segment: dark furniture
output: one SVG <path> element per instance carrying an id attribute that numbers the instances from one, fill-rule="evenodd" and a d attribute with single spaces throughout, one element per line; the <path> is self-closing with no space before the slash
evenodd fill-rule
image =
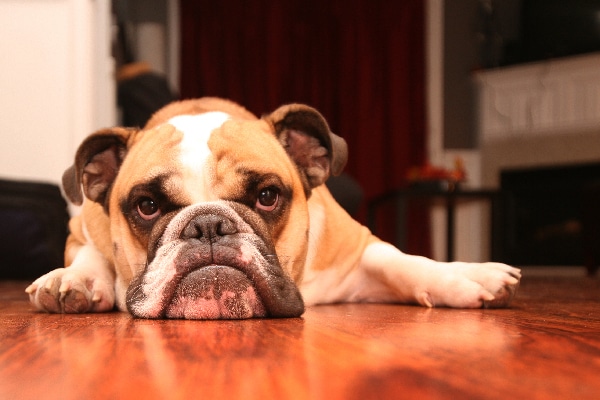
<path id="1" fill-rule="evenodd" d="M 402 249 L 406 240 L 407 233 L 407 213 L 409 202 L 414 201 L 423 202 L 429 204 L 436 201 L 442 201 L 446 210 L 446 219 L 447 261 L 454 261 L 456 209 L 457 204 L 470 201 L 488 201 L 491 207 L 491 259 L 497 261 L 502 260 L 502 201 L 503 197 L 501 192 L 496 190 L 476 190 L 464 189 L 450 184 L 445 188 L 441 185 L 429 185 L 425 187 L 416 187 L 391 191 L 370 201 L 368 205 L 368 226 L 377 235 L 377 213 L 384 204 L 394 203 L 395 207 L 395 216 L 391 217 L 396 219 L 396 232 L 395 245 Z"/>
<path id="2" fill-rule="evenodd" d="M 53 184 L 27 181 L 5 180 L 0 180 L 0 279 L 33 279 L 53 269 L 64 266 L 63 257 L 65 242 L 68 234 L 67 229 L 69 216 L 66 203 L 58 186 Z"/>
<path id="3" fill-rule="evenodd" d="M 600 183 L 586 186 L 583 192 L 583 205 L 582 210 L 583 216 L 582 220 L 583 246 L 584 262 L 589 276 L 595 276 L 600 266 Z"/>
<path id="4" fill-rule="evenodd" d="M 505 222 L 504 239 L 504 262 L 516 265 L 545 266 L 578 266 L 585 265 L 592 276 L 600 264 L 600 163 L 590 163 L 504 170 L 501 174 L 501 188 L 505 196 L 504 218 Z"/>

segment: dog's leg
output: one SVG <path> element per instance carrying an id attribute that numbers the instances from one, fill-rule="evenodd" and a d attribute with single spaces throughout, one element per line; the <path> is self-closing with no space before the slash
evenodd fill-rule
<path id="1" fill-rule="evenodd" d="M 423 257 L 408 255 L 386 243 L 376 242 L 368 245 L 363 254 L 359 267 L 364 278 L 377 282 L 379 287 L 387 290 L 380 290 L 381 299 L 367 297 L 372 301 L 395 301 L 409 303 L 418 303 L 427 307 L 442 306 L 463 308 L 500 307 L 507 306 L 515 293 L 521 276 L 519 269 L 497 263 L 463 263 L 459 262 L 441 263 Z"/>
<path id="2" fill-rule="evenodd" d="M 64 268 L 58 268 L 42 276 L 33 282 L 26 290 L 29 295 L 31 303 L 35 305 L 39 310 L 56 313 L 69 313 L 100 312 L 112 310 L 115 302 L 114 283 L 114 275 L 108 261 L 93 245 L 85 244 L 79 248 L 71 266 Z"/>

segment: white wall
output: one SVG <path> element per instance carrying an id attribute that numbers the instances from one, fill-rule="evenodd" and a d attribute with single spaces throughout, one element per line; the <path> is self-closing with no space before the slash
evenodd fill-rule
<path id="1" fill-rule="evenodd" d="M 475 150 L 449 150 L 444 148 L 444 82 L 444 6 L 447 0 L 427 0 L 426 7 L 426 30 L 427 98 L 428 154 L 429 161 L 434 165 L 453 169 L 454 161 L 458 156 L 463 160 L 468 174 L 466 188 L 481 188 L 480 159 L 479 152 Z M 462 261 L 488 261 L 490 252 L 489 217 L 487 205 L 480 202 L 469 201 L 460 203 L 457 208 L 455 239 L 455 258 Z M 446 260 L 446 208 L 440 205 L 432 208 L 431 218 L 432 222 L 432 255 L 434 259 L 442 261 Z"/>
<path id="2" fill-rule="evenodd" d="M 63 170 L 69 166 L 76 148 L 85 136 L 98 128 L 115 124 L 115 90 L 113 81 L 114 69 L 110 52 L 110 0 L 0 0 L 0 86 L 0 178 L 33 180 L 59 183 Z"/>

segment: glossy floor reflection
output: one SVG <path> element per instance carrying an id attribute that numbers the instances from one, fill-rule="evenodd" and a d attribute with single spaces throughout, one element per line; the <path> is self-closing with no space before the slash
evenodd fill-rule
<path id="1" fill-rule="evenodd" d="M 302 318 L 229 321 L 136 320 L 123 313 L 72 315 L 53 315 L 34 312 L 22 291 L 27 284 L 19 282 L 0 282 L 0 399 L 161 398 L 234 398 L 289 399 L 450 398 L 598 398 L 600 394 L 600 280 L 580 277 L 543 278 L 537 276 L 524 280 L 512 308 L 504 310 L 469 310 L 431 309 L 402 305 L 334 305 L 309 308 Z"/>

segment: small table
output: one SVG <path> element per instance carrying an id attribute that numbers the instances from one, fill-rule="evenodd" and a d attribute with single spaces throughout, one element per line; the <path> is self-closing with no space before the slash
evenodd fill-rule
<path id="1" fill-rule="evenodd" d="M 447 261 L 454 261 L 456 206 L 457 202 L 464 200 L 484 200 L 489 202 L 491 207 L 491 257 L 495 260 L 500 260 L 502 256 L 502 242 L 501 238 L 502 216 L 502 204 L 503 196 L 501 191 L 488 189 L 461 189 L 460 186 L 448 185 L 448 188 L 421 187 L 393 190 L 375 198 L 368 203 L 368 226 L 376 234 L 376 217 L 378 208 L 389 202 L 395 202 L 397 215 L 396 224 L 396 229 L 402 229 L 401 236 L 406 237 L 406 207 L 409 200 L 416 199 L 421 199 L 429 202 L 438 199 L 443 200 L 446 211 L 446 236 L 447 250 L 446 255 Z"/>

